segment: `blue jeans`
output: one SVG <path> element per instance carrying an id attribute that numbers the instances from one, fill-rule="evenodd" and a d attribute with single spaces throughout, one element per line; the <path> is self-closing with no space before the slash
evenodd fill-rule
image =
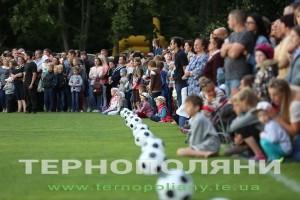
<path id="1" fill-rule="evenodd" d="M 60 112 L 64 110 L 65 102 L 65 89 L 63 88 L 59 88 L 61 89 L 57 89 L 56 92 L 56 97 L 57 107 L 57 111 Z"/>
<path id="2" fill-rule="evenodd" d="M 182 88 L 186 87 L 187 85 L 188 84 L 184 81 L 176 81 L 175 84 L 175 88 L 177 95 L 178 108 L 179 107 L 180 107 L 182 103 L 182 99 L 181 92 Z"/>
<path id="3" fill-rule="evenodd" d="M 4 91 L 1 87 L 0 90 L 0 106 L 2 109 L 6 109 L 6 105 L 5 94 L 5 89 Z"/>
<path id="4" fill-rule="evenodd" d="M 292 143 L 292 148 L 293 150 L 291 155 L 291 159 L 295 161 L 300 161 L 300 134 L 299 134 L 293 138 Z"/>
<path id="5" fill-rule="evenodd" d="M 94 92 L 94 88 L 91 84 L 89 87 L 89 93 L 90 105 L 92 109 L 96 109 L 96 101 L 95 100 L 93 90 Z"/>
<path id="6" fill-rule="evenodd" d="M 45 111 L 47 112 L 51 111 L 52 113 L 55 109 L 54 108 L 54 89 L 46 89 L 45 87 L 44 92 L 44 99 Z"/>
<path id="7" fill-rule="evenodd" d="M 237 89 L 240 85 L 240 80 L 238 79 L 234 79 L 230 80 L 226 80 L 225 82 L 226 88 L 226 93 L 227 97 L 230 97 L 231 93 L 231 92 L 233 89 Z"/>
<path id="8" fill-rule="evenodd" d="M 150 116 L 150 120 L 151 120 L 155 122 L 160 122 L 161 120 L 158 116 L 154 115 L 152 115 Z"/>
<path id="9" fill-rule="evenodd" d="M 71 94 L 72 98 L 72 111 L 75 112 L 79 112 L 79 96 L 80 92 L 73 91 Z"/>
<path id="10" fill-rule="evenodd" d="M 260 139 L 260 144 L 267 156 L 269 160 L 274 160 L 279 159 L 286 156 L 282 149 L 280 145 L 278 144 L 273 143 L 265 139 Z"/>

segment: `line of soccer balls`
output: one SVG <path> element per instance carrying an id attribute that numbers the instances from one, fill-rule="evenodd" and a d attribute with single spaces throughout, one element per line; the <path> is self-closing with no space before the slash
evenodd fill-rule
<path id="1" fill-rule="evenodd" d="M 187 189 L 193 186 L 193 182 L 192 178 L 181 169 L 172 169 L 168 170 L 168 173 L 164 173 L 161 169 L 163 162 L 167 160 L 165 152 L 165 146 L 163 141 L 159 138 L 154 135 L 149 129 L 148 125 L 143 123 L 141 118 L 140 118 L 133 112 L 125 108 L 120 113 L 121 117 L 125 118 L 125 124 L 133 130 L 134 141 L 137 146 L 141 147 L 141 154 L 138 160 L 138 167 L 140 172 L 146 175 L 158 175 L 159 177 L 156 183 L 156 189 L 158 196 L 159 200 L 186 200 L 191 199 L 193 193 L 193 189 Z M 187 188 L 185 189 L 177 189 L 182 187 Z"/>

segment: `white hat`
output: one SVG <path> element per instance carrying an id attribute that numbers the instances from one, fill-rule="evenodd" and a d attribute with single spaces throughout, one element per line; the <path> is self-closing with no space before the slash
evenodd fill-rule
<path id="1" fill-rule="evenodd" d="M 148 99 L 150 98 L 150 95 L 148 93 L 144 92 L 139 96 L 142 96 Z"/>
<path id="2" fill-rule="evenodd" d="M 255 110 L 254 109 L 253 113 L 256 113 L 263 110 L 265 111 L 269 109 L 270 108 L 272 108 L 272 106 L 269 102 L 265 101 L 262 101 L 258 103 Z"/>
<path id="3" fill-rule="evenodd" d="M 12 82 L 13 80 L 13 78 L 12 77 L 8 77 L 8 78 L 4 80 L 7 82 Z"/>
<path id="4" fill-rule="evenodd" d="M 47 60 L 49 60 L 49 57 L 47 55 L 43 55 L 42 57 L 42 61 L 43 63 Z"/>
<path id="5" fill-rule="evenodd" d="M 166 101 L 165 97 L 161 96 L 156 97 L 154 100 L 159 100 L 165 103 L 166 103 Z"/>

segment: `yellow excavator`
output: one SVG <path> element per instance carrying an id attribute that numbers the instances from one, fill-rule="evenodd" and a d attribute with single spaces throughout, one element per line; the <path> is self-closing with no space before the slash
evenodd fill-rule
<path id="1" fill-rule="evenodd" d="M 119 48 L 119 52 L 123 52 L 127 50 L 135 51 L 139 51 L 145 54 L 145 55 L 151 51 L 153 50 L 150 47 L 150 42 L 146 37 L 145 35 L 135 35 L 137 36 L 132 35 L 127 38 L 120 40 L 118 44 L 119 45 L 118 50 Z M 153 25 L 155 26 L 154 31 L 154 32 L 159 39 L 162 47 L 166 49 L 167 45 L 165 37 L 160 34 L 160 22 L 158 18 L 157 17 L 153 17 Z M 117 52 L 113 51 L 113 55 L 116 55 L 116 53 Z"/>

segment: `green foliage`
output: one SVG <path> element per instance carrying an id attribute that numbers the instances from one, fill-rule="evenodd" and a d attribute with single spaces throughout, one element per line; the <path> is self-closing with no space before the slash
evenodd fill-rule
<path id="1" fill-rule="evenodd" d="M 57 0 L 0 0 L 0 39 L 1 51 L 4 46 L 9 47 L 22 46 L 28 49 L 32 49 L 49 47 L 55 51 L 59 51 L 63 49 L 62 28 L 65 32 L 66 38 L 69 47 L 77 49 L 81 44 L 82 40 L 86 40 L 88 51 L 93 52 L 98 51 L 102 48 L 107 48 L 109 49 L 121 39 L 133 35 L 144 35 L 151 40 L 154 36 L 153 31 L 154 27 L 152 23 L 152 17 L 157 16 L 161 22 L 161 34 L 168 39 L 175 35 L 188 39 L 192 39 L 197 35 L 208 36 L 213 29 L 218 26 L 227 26 L 227 15 L 230 10 L 238 8 L 243 10 L 248 13 L 256 11 L 261 13 L 273 21 L 281 15 L 284 7 L 291 1 L 285 0 L 230 0 L 226 1 L 216 0 L 192 0 L 188 1 L 168 0 L 95 0 L 91 1 L 90 16 L 90 24 L 88 34 L 85 34 L 82 29 L 82 11 L 83 1 Z M 62 5 L 62 9 L 65 17 L 63 21 L 58 14 L 58 5 Z"/>

